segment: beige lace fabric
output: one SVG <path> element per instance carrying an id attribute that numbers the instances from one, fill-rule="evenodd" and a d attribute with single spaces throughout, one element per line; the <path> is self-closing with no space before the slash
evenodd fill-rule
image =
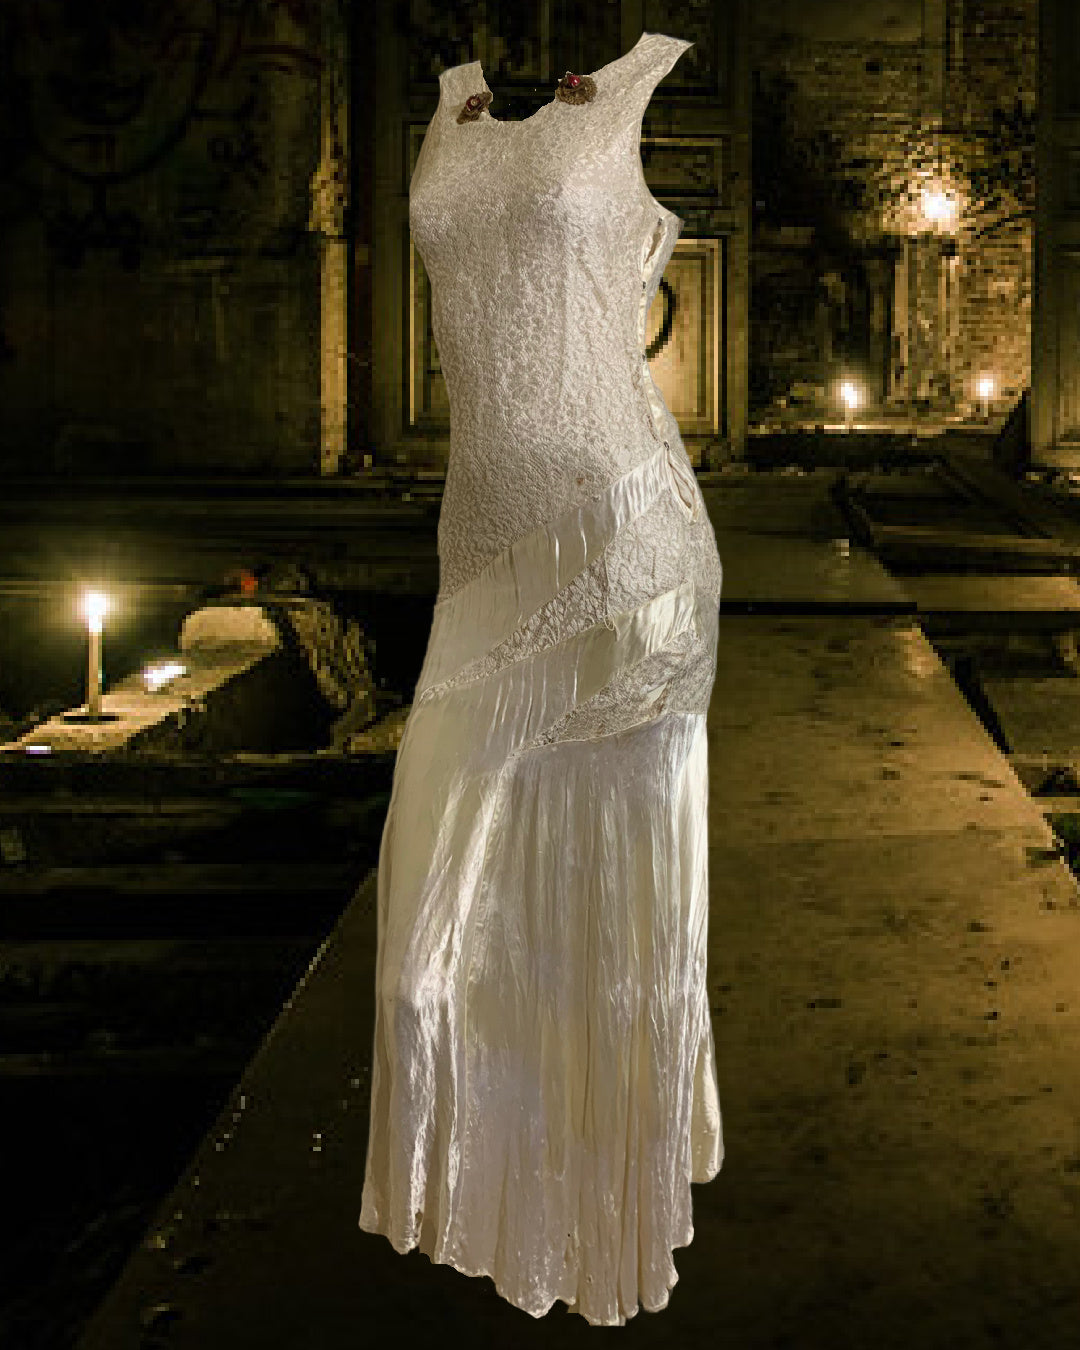
<path id="1" fill-rule="evenodd" d="M 458 121 L 469 97 L 490 93 L 479 61 L 447 69 L 410 185 L 410 228 L 431 283 L 432 325 L 451 404 L 450 454 L 438 532 L 440 586 L 425 660 L 397 756 L 379 863 L 376 1016 L 369 1145 L 359 1226 L 471 1275 L 490 1275 L 502 1297 L 539 1318 L 559 1299 L 594 1325 L 622 1325 L 640 1309 L 663 1309 L 678 1278 L 671 1251 L 693 1240 L 690 1183 L 713 1179 L 724 1158 L 713 1037 L 706 999 L 708 707 L 715 676 L 722 569 L 714 533 L 676 423 L 651 379 L 644 354 L 647 314 L 684 223 L 649 194 L 638 153 L 642 118 L 656 85 L 693 43 L 646 32 L 628 53 L 592 74 L 593 96 L 573 104 L 555 98 L 526 120 L 504 123 L 489 111 Z"/>

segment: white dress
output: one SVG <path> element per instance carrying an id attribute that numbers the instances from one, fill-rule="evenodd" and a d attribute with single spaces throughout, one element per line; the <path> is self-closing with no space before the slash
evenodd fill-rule
<path id="1" fill-rule="evenodd" d="M 683 223 L 649 194 L 638 153 L 642 119 L 655 86 L 692 42 L 646 32 L 628 53 L 592 74 L 594 97 L 576 104 L 556 98 L 525 120 L 457 119 L 470 96 L 489 91 L 479 61 L 447 69 L 410 185 L 410 229 L 432 285 L 432 326 L 450 399 L 451 441 L 438 533 L 440 586 L 425 660 L 399 748 L 379 860 L 376 1006 L 371 1111 L 360 1227 L 470 1275 L 491 1275 L 501 1297 L 539 1318 L 559 1299 L 594 1325 L 622 1325 L 640 1309 L 662 1310 L 678 1277 L 671 1252 L 693 1241 L 691 1183 L 712 1180 L 724 1154 L 706 976 L 708 888 L 706 716 L 715 674 L 722 571 L 714 532 L 674 419 L 651 381 L 644 352 L 647 314 Z"/>

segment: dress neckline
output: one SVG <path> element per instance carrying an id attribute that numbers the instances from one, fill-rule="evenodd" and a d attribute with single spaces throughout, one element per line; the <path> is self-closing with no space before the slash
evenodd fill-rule
<path id="1" fill-rule="evenodd" d="M 513 126 L 522 126 L 532 121 L 554 105 L 558 100 L 557 92 L 552 98 L 527 117 L 519 119 L 506 119 L 494 117 L 486 107 L 482 112 L 481 118 L 498 125 Z M 660 35 L 643 31 L 632 48 L 596 71 L 590 73 L 590 77 L 594 78 L 625 60 L 640 48 L 647 38 Z M 481 60 L 464 65 L 476 65 L 483 89 L 491 92 L 486 80 Z M 462 67 L 452 67 L 448 69 L 459 69 Z"/>

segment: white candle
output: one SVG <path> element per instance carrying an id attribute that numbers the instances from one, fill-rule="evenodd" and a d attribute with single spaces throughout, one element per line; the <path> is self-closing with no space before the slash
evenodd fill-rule
<path id="1" fill-rule="evenodd" d="M 100 631 L 91 630 L 89 648 L 88 691 L 87 705 L 90 716 L 95 717 L 101 717 L 101 636 Z"/>
<path id="2" fill-rule="evenodd" d="M 854 417 L 855 411 L 860 401 L 858 388 L 853 381 L 845 380 L 841 385 L 841 396 L 845 406 L 845 418 L 846 430 L 850 432 L 853 428 Z"/>
<path id="3" fill-rule="evenodd" d="M 978 380 L 977 389 L 980 400 L 982 418 L 988 421 L 990 414 L 990 401 L 995 389 L 995 382 L 991 376 L 983 376 Z"/>
<path id="4" fill-rule="evenodd" d="M 88 592 L 84 600 L 84 611 L 88 625 L 89 639 L 88 682 L 87 711 L 90 718 L 100 718 L 102 713 L 102 620 L 108 605 L 107 597 L 99 592 Z"/>

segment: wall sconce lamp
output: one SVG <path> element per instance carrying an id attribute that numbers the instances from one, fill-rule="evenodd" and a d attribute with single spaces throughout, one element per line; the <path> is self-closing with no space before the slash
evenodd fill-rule
<path id="1" fill-rule="evenodd" d="M 932 228 L 948 232 L 955 229 L 957 221 L 957 204 L 953 195 L 939 188 L 925 188 L 921 194 L 921 209 L 924 222 Z"/>

